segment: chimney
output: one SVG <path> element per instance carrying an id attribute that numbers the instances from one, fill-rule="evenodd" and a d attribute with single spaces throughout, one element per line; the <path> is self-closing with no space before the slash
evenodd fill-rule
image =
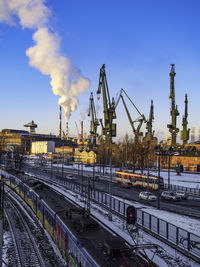
<path id="1" fill-rule="evenodd" d="M 195 127 L 191 127 L 191 143 L 194 143 L 195 141 Z"/>
<path id="2" fill-rule="evenodd" d="M 81 121 L 81 138 L 83 141 L 83 121 Z"/>
<path id="3" fill-rule="evenodd" d="M 62 108 L 60 105 L 59 118 L 59 136 L 61 139 L 62 131 Z"/>
<path id="4" fill-rule="evenodd" d="M 68 136 L 68 122 L 66 122 L 66 131 L 65 134 L 67 138 Z"/>

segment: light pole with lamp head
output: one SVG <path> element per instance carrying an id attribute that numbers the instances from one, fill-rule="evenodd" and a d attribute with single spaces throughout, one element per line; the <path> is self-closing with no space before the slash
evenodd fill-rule
<path id="1" fill-rule="evenodd" d="M 158 202 L 157 208 L 160 209 L 160 160 L 161 150 L 161 146 L 159 145 L 157 146 L 153 149 L 157 152 L 155 153 L 158 153 L 158 199 L 157 204 Z"/>
<path id="2" fill-rule="evenodd" d="M 170 158 L 173 154 L 173 148 L 171 145 L 168 151 L 168 191 L 170 188 L 170 168 L 171 166 L 170 167 L 171 162 L 171 158 Z"/>

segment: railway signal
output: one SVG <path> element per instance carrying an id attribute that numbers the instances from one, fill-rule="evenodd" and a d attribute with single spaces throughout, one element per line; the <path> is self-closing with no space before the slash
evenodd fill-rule
<path id="1" fill-rule="evenodd" d="M 126 221 L 128 225 L 135 225 L 137 217 L 137 211 L 135 207 L 133 206 L 128 206 L 126 210 Z"/>

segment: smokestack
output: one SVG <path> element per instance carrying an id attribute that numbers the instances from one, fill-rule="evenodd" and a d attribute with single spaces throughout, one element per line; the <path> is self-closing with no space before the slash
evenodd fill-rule
<path id="1" fill-rule="evenodd" d="M 62 108 L 60 104 L 59 118 L 59 136 L 61 139 L 62 131 Z"/>
<path id="2" fill-rule="evenodd" d="M 83 141 L 83 121 L 81 121 L 81 138 Z"/>
<path id="3" fill-rule="evenodd" d="M 195 141 L 195 127 L 191 127 L 191 143 L 194 143 Z"/>
<path id="4" fill-rule="evenodd" d="M 198 141 L 200 141 L 200 126 L 199 128 L 199 132 Z"/>
<path id="5" fill-rule="evenodd" d="M 66 133 L 65 134 L 67 138 L 68 136 L 68 122 L 66 122 Z"/>

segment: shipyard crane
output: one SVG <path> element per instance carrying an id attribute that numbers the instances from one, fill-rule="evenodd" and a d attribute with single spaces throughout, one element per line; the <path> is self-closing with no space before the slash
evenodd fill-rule
<path id="1" fill-rule="evenodd" d="M 140 112 L 133 102 L 127 94 L 124 89 L 121 89 L 120 95 L 117 102 L 116 101 L 117 105 L 119 101 L 119 98 L 121 98 L 125 109 L 126 111 L 127 116 L 133 131 L 135 138 L 135 143 L 138 143 L 139 139 L 139 136 L 143 135 L 142 134 L 140 131 L 141 127 L 143 122 L 146 122 L 146 119 L 144 115 L 140 113 Z M 136 110 L 140 116 L 134 120 L 132 120 L 132 119 L 129 112 L 123 96 L 122 93 L 124 93 L 133 106 Z M 134 125 L 135 123 L 139 123 L 136 128 Z"/>
<path id="2" fill-rule="evenodd" d="M 152 131 L 152 125 L 154 118 L 154 111 L 153 100 L 151 100 L 151 103 L 149 116 L 149 120 L 147 120 L 146 125 L 147 133 L 146 131 L 145 141 L 148 143 L 152 141 L 154 133 L 154 131 Z"/>
<path id="3" fill-rule="evenodd" d="M 101 124 L 103 132 L 104 137 L 105 135 L 106 141 L 112 142 L 112 137 L 115 137 L 116 135 L 116 124 L 113 123 L 113 119 L 116 119 L 115 106 L 115 102 L 113 97 L 111 103 L 109 92 L 106 75 L 105 70 L 105 64 L 103 64 L 100 70 L 99 82 L 98 86 L 97 95 L 97 99 L 100 99 L 101 90 L 102 90 L 103 100 L 104 124 L 103 125 L 102 119 L 99 120 Z"/>
<path id="4" fill-rule="evenodd" d="M 99 125 L 99 124 L 96 114 L 95 106 L 94 103 L 93 94 L 92 91 L 90 96 L 89 103 L 89 109 L 88 116 L 91 116 L 91 128 L 90 133 L 92 137 L 92 141 L 93 147 L 96 147 L 97 142 L 96 141 L 98 135 L 97 132 L 97 128 Z"/>
<path id="5" fill-rule="evenodd" d="M 177 117 L 179 114 L 178 109 L 176 104 L 175 106 L 175 96 L 174 79 L 175 75 L 176 75 L 174 67 L 174 64 L 171 64 L 171 72 L 169 73 L 170 79 L 170 94 L 169 98 L 171 98 L 171 107 L 170 111 L 171 119 L 171 124 L 168 124 L 167 126 L 169 129 L 169 131 L 171 134 L 172 141 L 171 142 L 172 147 L 176 147 L 176 137 L 179 130 L 176 126 L 177 124 Z"/>
<path id="6" fill-rule="evenodd" d="M 185 96 L 185 102 L 184 100 L 185 106 L 185 113 L 183 117 L 182 123 L 183 129 L 181 132 L 181 140 L 183 141 L 183 145 L 186 145 L 188 140 L 189 140 L 189 137 L 190 129 L 187 129 L 188 119 L 187 121 L 188 113 L 188 104 L 187 93 Z"/>

